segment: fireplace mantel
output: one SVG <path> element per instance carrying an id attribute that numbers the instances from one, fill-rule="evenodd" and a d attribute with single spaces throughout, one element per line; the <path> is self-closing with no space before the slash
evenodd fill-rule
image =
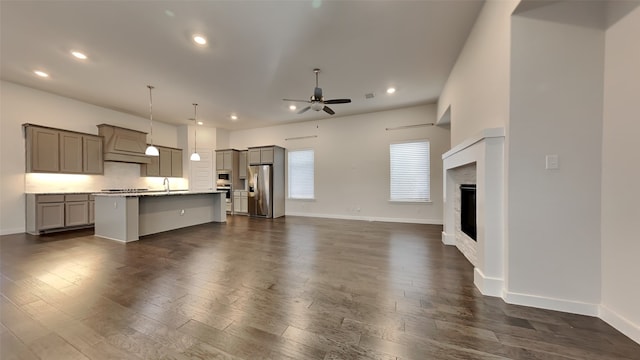
<path id="1" fill-rule="evenodd" d="M 444 230 L 442 234 L 443 243 L 449 245 L 456 245 L 455 234 L 454 197 L 457 186 L 453 174 L 454 169 L 470 164 L 475 163 L 476 171 L 477 252 L 474 267 L 474 283 L 483 294 L 502 297 L 504 286 L 504 192 L 504 156 L 505 132 L 504 128 L 489 128 L 455 146 L 443 155 L 444 196 Z"/>

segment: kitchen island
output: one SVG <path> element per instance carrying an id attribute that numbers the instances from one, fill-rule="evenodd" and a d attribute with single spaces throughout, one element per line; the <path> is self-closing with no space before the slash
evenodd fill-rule
<path id="1" fill-rule="evenodd" d="M 101 237 L 124 242 L 136 241 L 142 236 L 195 225 L 212 222 L 226 222 L 225 193 L 218 191 L 155 191 L 151 192 L 111 193 L 95 193 L 95 235 Z"/>

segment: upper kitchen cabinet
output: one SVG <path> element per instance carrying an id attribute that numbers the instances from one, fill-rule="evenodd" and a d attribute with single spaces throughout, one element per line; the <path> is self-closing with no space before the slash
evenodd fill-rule
<path id="1" fill-rule="evenodd" d="M 246 151 L 240 151 L 239 154 L 239 166 L 238 175 L 239 179 L 246 179 L 247 175 L 247 168 L 248 162 L 247 164 L 248 158 L 248 151 L 244 150 Z"/>
<path id="2" fill-rule="evenodd" d="M 60 131 L 59 135 L 60 153 L 59 151 L 60 172 L 65 173 L 77 173 L 79 174 L 83 172 L 83 142 L 82 135 L 75 133 Z"/>
<path id="3" fill-rule="evenodd" d="M 160 147 L 158 147 L 159 153 L 159 169 L 161 177 L 172 177 L 172 162 L 171 149 Z"/>
<path id="4" fill-rule="evenodd" d="M 170 148 L 156 145 L 159 151 L 159 156 L 155 157 L 151 157 L 151 163 L 141 165 L 141 176 L 152 177 L 183 177 L 182 154 L 182 150 L 180 149 Z"/>
<path id="5" fill-rule="evenodd" d="M 83 135 L 83 172 L 86 174 L 104 174 L 103 148 L 103 138 L 99 136 L 89 135 Z"/>
<path id="6" fill-rule="evenodd" d="M 178 149 L 172 149 L 171 151 L 172 167 L 172 176 L 175 177 L 182 177 L 183 175 L 183 170 L 182 165 L 183 167 L 182 158 L 182 150 Z"/>
<path id="7" fill-rule="evenodd" d="M 234 173 L 238 170 L 239 156 L 239 151 L 234 149 L 227 149 L 223 150 L 216 150 L 216 170 L 221 171 L 229 171 Z"/>
<path id="8" fill-rule="evenodd" d="M 26 158 L 27 172 L 40 172 L 82 174 L 103 174 L 103 137 L 58 129 L 37 126 L 25 123 L 26 135 Z"/>
<path id="9" fill-rule="evenodd" d="M 25 125 L 26 131 L 26 172 L 60 172 L 59 151 L 59 134 L 58 130 L 47 128 L 43 128 L 27 125 Z"/>
<path id="10" fill-rule="evenodd" d="M 249 148 L 248 153 L 249 161 L 249 165 L 272 164 L 274 163 L 274 153 L 281 150 L 283 151 L 283 148 L 276 146 L 266 146 L 264 147 L 259 147 Z"/>

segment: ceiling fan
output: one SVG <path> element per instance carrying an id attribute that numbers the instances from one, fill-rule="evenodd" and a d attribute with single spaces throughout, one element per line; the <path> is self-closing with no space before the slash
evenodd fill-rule
<path id="1" fill-rule="evenodd" d="M 315 74 L 316 78 L 316 86 L 314 89 L 314 94 L 308 100 L 282 99 L 285 101 L 298 102 L 302 102 L 309 103 L 310 105 L 300 110 L 297 114 L 301 114 L 311 109 L 315 111 L 319 111 L 322 110 L 331 115 L 334 115 L 335 113 L 332 109 L 325 105 L 328 104 L 337 104 L 350 103 L 352 99 L 338 99 L 324 100 L 322 93 L 322 89 L 318 87 L 318 74 L 321 70 L 317 68 L 313 70 Z"/>

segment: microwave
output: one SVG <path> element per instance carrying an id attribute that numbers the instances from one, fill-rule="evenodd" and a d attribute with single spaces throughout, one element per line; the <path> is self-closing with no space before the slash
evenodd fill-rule
<path id="1" fill-rule="evenodd" d="M 223 181 L 228 182 L 230 179 L 230 173 L 226 172 L 218 172 L 217 175 L 217 179 Z"/>

